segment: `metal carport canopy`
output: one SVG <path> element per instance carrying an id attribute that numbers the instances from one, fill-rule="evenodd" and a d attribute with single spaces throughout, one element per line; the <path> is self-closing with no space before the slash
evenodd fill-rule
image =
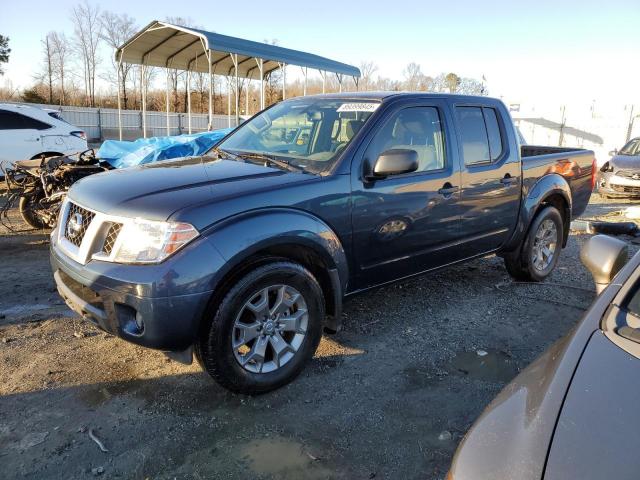
<path id="1" fill-rule="evenodd" d="M 360 70 L 356 67 L 316 55 L 268 44 L 242 39 L 198 29 L 181 26 L 159 21 L 153 21 L 116 51 L 116 60 L 127 63 L 209 73 L 209 68 L 206 51 L 210 51 L 212 69 L 214 74 L 230 76 L 235 74 L 235 60 L 238 64 L 237 75 L 243 78 L 258 78 L 256 74 L 257 64 L 250 59 L 262 59 L 264 63 L 264 75 L 284 65 L 293 65 L 359 78 Z"/>

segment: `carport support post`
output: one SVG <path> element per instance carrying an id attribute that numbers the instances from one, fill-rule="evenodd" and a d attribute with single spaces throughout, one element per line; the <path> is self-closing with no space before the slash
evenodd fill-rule
<path id="1" fill-rule="evenodd" d="M 227 104 L 228 110 L 227 108 L 228 124 L 229 129 L 231 126 L 231 81 L 229 77 L 227 75 L 227 94 L 228 100 Z"/>
<path id="2" fill-rule="evenodd" d="M 247 77 L 247 83 L 245 91 L 245 115 L 249 115 L 249 97 L 250 77 Z"/>
<path id="3" fill-rule="evenodd" d="M 341 94 L 342 90 L 342 78 L 343 78 L 341 74 L 336 74 L 338 80 L 339 86 L 339 91 Z"/>
<path id="4" fill-rule="evenodd" d="M 192 135 L 192 126 L 191 103 L 191 74 L 190 70 L 187 70 L 187 92 L 188 124 L 188 133 Z"/>
<path id="5" fill-rule="evenodd" d="M 322 93 L 324 94 L 326 91 L 326 71 L 319 70 L 319 72 L 322 78 Z"/>
<path id="6" fill-rule="evenodd" d="M 239 89 L 238 54 L 233 54 L 232 58 L 234 65 L 235 81 L 234 85 L 235 101 L 235 126 L 237 127 L 239 124 Z"/>
<path id="7" fill-rule="evenodd" d="M 167 136 L 170 136 L 170 118 L 169 114 L 170 106 L 170 71 L 167 67 L 166 78 L 166 94 L 165 98 L 166 102 L 166 132 Z"/>
<path id="8" fill-rule="evenodd" d="M 122 61 L 120 56 L 118 61 L 117 74 L 117 79 L 118 83 L 117 88 L 117 96 L 118 116 L 118 120 L 119 140 L 122 141 L 122 126 L 121 103 L 121 90 L 120 92 L 121 84 L 121 71 Z"/>
<path id="9" fill-rule="evenodd" d="M 308 71 L 307 67 L 302 67 L 303 76 L 304 76 L 303 92 L 303 96 L 306 96 L 307 94 L 307 87 Z"/>
<path id="10" fill-rule="evenodd" d="M 208 64 L 209 78 L 209 96 L 208 101 L 209 99 L 208 108 L 208 131 L 212 131 L 213 109 L 213 100 L 212 102 L 213 92 L 212 90 L 213 86 L 213 81 L 211 60 L 211 52 L 210 49 L 207 53 Z"/>
<path id="11" fill-rule="evenodd" d="M 142 120 L 143 138 L 147 138 L 146 119 L 146 99 L 145 76 L 145 65 L 146 64 L 142 63 L 141 68 L 141 95 L 142 103 Z"/>
<path id="12" fill-rule="evenodd" d="M 281 65 L 282 75 L 282 95 L 284 101 L 286 98 L 286 65 L 287 64 L 283 63 L 279 65 Z"/>
<path id="13" fill-rule="evenodd" d="M 263 110 L 265 107 L 264 84 L 264 64 L 263 59 L 256 59 L 258 66 L 260 77 L 260 110 Z"/>

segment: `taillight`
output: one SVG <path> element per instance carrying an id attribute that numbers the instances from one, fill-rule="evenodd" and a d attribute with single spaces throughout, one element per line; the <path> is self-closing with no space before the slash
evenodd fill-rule
<path id="1" fill-rule="evenodd" d="M 87 137 L 85 132 L 83 131 L 71 131 L 70 134 L 77 137 L 82 139 L 83 140 L 87 140 Z"/>
<path id="2" fill-rule="evenodd" d="M 595 156 L 592 162 L 591 179 L 591 185 L 592 191 L 594 190 L 596 183 L 596 182 L 597 162 Z"/>

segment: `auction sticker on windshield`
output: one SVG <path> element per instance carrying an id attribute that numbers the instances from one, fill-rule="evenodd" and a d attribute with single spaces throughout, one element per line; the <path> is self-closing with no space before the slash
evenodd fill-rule
<path id="1" fill-rule="evenodd" d="M 373 112 L 379 107 L 380 103 L 365 103 L 359 102 L 357 103 L 345 103 L 340 106 L 337 110 L 337 112 Z"/>

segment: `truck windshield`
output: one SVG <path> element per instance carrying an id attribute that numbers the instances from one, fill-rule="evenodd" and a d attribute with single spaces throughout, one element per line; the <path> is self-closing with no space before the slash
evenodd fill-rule
<path id="1" fill-rule="evenodd" d="M 253 161 L 274 159 L 276 164 L 285 162 L 291 166 L 312 173 L 319 174 L 330 170 L 348 145 L 379 105 L 377 102 L 336 99 L 314 99 L 306 98 L 281 103 L 269 109 L 246 123 L 230 136 L 217 145 L 216 151 Z"/>

